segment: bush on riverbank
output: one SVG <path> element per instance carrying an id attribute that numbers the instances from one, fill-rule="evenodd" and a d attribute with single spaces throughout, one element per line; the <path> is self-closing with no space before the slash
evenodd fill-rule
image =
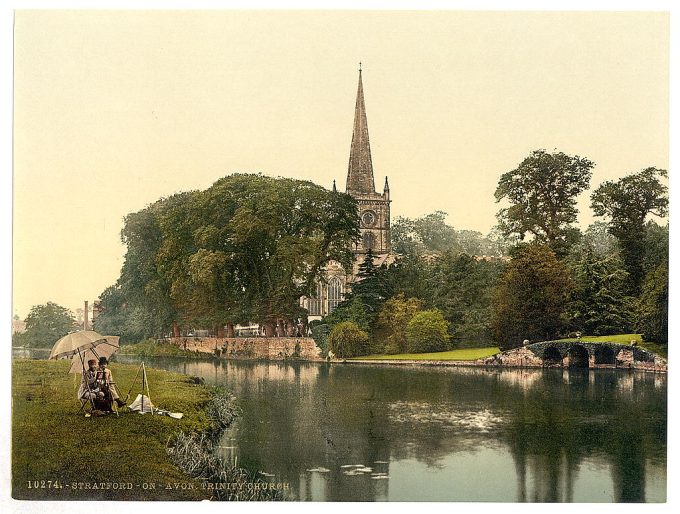
<path id="1" fill-rule="evenodd" d="M 367 354 L 369 351 L 369 341 L 368 334 L 355 323 L 350 321 L 344 321 L 334 326 L 328 338 L 329 348 L 338 358 L 348 358 Z"/>
<path id="2" fill-rule="evenodd" d="M 412 353 L 435 352 L 444 351 L 451 348 L 448 345 L 450 340 L 449 329 L 449 324 L 438 309 L 418 312 L 413 315 L 406 328 L 406 338 L 408 351 Z"/>
<path id="3" fill-rule="evenodd" d="M 173 344 L 161 342 L 151 338 L 136 344 L 122 345 L 119 354 L 122 355 L 135 355 L 143 358 L 156 357 L 177 357 L 197 359 L 205 359 L 209 354 L 193 351 L 183 349 Z"/>

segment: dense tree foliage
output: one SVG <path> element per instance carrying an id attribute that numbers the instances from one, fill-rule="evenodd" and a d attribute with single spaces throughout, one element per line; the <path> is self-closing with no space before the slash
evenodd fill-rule
<path id="1" fill-rule="evenodd" d="M 423 301 L 416 298 L 405 298 L 403 294 L 399 294 L 384 303 L 378 317 L 376 326 L 375 337 L 377 341 L 383 343 L 383 347 L 377 350 L 389 354 L 407 353 L 408 348 L 406 334 L 406 330 L 410 321 L 416 313 L 423 309 Z"/>
<path id="2" fill-rule="evenodd" d="M 51 348 L 60 338 L 77 329 L 76 321 L 71 311 L 64 307 L 52 302 L 48 302 L 44 304 L 33 306 L 25 319 L 26 328 L 23 333 L 15 334 L 13 342 L 13 345 L 36 348 Z"/>
<path id="3" fill-rule="evenodd" d="M 299 305 L 300 296 L 311 294 L 326 265 L 332 260 L 351 266 L 353 258 L 350 248 L 359 235 L 356 201 L 346 194 L 328 191 L 309 182 L 258 175 L 235 174 L 220 179 L 208 189 L 174 195 L 126 217 L 122 238 L 127 247 L 125 262 L 117 285 L 128 308 L 140 309 L 145 316 L 150 316 L 167 331 L 170 326 L 186 325 L 216 328 L 246 320 L 258 321 L 273 335 L 277 320 L 291 320 L 306 315 Z M 102 298 L 105 311 L 116 311 L 111 303 Z"/>
<path id="4" fill-rule="evenodd" d="M 344 321 L 334 326 L 328 337 L 329 351 L 333 352 L 337 358 L 346 358 L 364 355 L 368 354 L 370 349 L 368 334 L 357 325 L 350 321 Z"/>
<path id="5" fill-rule="evenodd" d="M 413 219 L 405 217 L 399 217 L 392 223 L 391 230 L 392 245 L 393 251 L 402 256 L 419 256 L 425 254 L 437 254 L 447 251 L 467 253 L 471 255 L 481 255 L 498 256 L 503 255 L 507 245 L 499 237 L 483 236 L 480 232 L 469 230 L 456 230 L 445 222 L 448 213 L 439 210 L 422 217 Z"/>
<path id="6" fill-rule="evenodd" d="M 587 243 L 579 245 L 578 251 L 573 250 L 566 262 L 574 278 L 575 286 L 567 311 L 571 328 L 584 334 L 595 336 L 630 332 L 633 324 L 633 299 L 626 294 L 625 286 L 627 275 L 617 255 L 599 255 L 591 245 Z"/>
<path id="7" fill-rule="evenodd" d="M 668 344 L 668 293 L 669 285 L 668 262 L 663 262 L 647 274 L 642 289 L 642 293 L 637 304 L 637 329 L 643 334 L 643 338 L 648 341 L 653 341 L 664 345 Z"/>
<path id="8" fill-rule="evenodd" d="M 449 325 L 439 310 L 433 309 L 434 310 L 421 311 L 414 314 L 406 327 L 407 350 L 411 353 L 419 353 L 445 351 L 449 348 Z"/>
<path id="9" fill-rule="evenodd" d="M 557 255 L 564 255 L 577 234 L 577 230 L 571 225 L 577 220 L 576 197 L 588 188 L 594 164 L 587 159 L 577 156 L 569 156 L 561 152 L 548 153 L 544 150 L 536 150 L 523 160 L 517 168 L 503 174 L 500 179 L 495 194 L 496 202 L 505 200 L 511 204 L 498 212 L 499 229 L 507 236 L 516 235 L 523 240 L 529 233 L 536 242 L 547 244 Z"/>
<path id="10" fill-rule="evenodd" d="M 665 170 L 649 167 L 637 173 L 622 178 L 615 182 L 611 181 L 604 182 L 591 194 L 591 206 L 595 215 L 609 218 L 609 232 L 618 240 L 623 260 L 629 275 L 629 294 L 637 294 L 644 278 L 644 261 L 646 242 L 645 222 L 648 215 L 666 216 L 668 208 L 668 188 L 659 179 L 668 177 Z"/>
<path id="11" fill-rule="evenodd" d="M 566 266 L 556 258 L 555 253 L 546 245 L 529 244 L 519 246 L 515 251 L 506 269 L 499 279 L 493 300 L 494 313 L 492 322 L 495 338 L 502 349 L 517 347 L 526 339 L 533 341 L 549 340 L 560 335 L 567 325 L 566 310 L 569 298 L 574 285 L 573 280 Z"/>
<path id="12" fill-rule="evenodd" d="M 492 315 L 491 302 L 495 285 L 504 267 L 504 261 L 497 259 L 478 259 L 463 253 L 446 252 L 432 264 L 432 272 L 430 280 L 432 296 L 431 304 L 440 310 L 450 325 L 455 347 L 468 346 L 491 341 L 492 337 L 491 319 Z"/>

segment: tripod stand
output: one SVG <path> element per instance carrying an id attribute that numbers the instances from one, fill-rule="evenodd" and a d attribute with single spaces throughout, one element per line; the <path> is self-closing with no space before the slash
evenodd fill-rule
<path id="1" fill-rule="evenodd" d="M 145 398 L 147 398 L 151 407 L 151 411 L 152 415 L 154 414 L 153 405 L 151 402 L 149 387 L 145 365 L 143 361 L 139 367 L 136 374 L 129 391 L 126 396 L 124 401 L 127 402 L 133 389 L 136 384 L 141 372 L 141 413 L 144 413 L 144 406 Z M 145 394 L 145 389 L 146 391 L 146 397 Z"/>

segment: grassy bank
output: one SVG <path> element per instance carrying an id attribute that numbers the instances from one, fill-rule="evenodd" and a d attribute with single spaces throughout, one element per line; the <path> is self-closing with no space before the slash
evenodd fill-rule
<path id="1" fill-rule="evenodd" d="M 149 339 L 139 343 L 123 345 L 118 353 L 121 355 L 133 355 L 145 358 L 152 357 L 179 357 L 191 359 L 204 359 L 209 358 L 211 354 L 186 350 L 179 347 L 173 344 L 167 343 L 160 343 L 152 339 Z"/>
<path id="2" fill-rule="evenodd" d="M 586 342 L 610 342 L 628 345 L 634 340 L 640 347 L 667 358 L 667 347 L 656 343 L 642 340 L 642 334 L 616 334 L 615 335 L 599 336 L 582 336 L 580 340 Z M 579 341 L 575 338 L 559 339 L 564 342 L 575 341 Z"/>
<path id="3" fill-rule="evenodd" d="M 377 354 L 353 358 L 363 360 L 464 360 L 474 360 L 492 355 L 501 351 L 496 347 L 487 347 L 483 348 L 478 348 L 460 349 L 442 352 L 409 354 Z"/>
<path id="4" fill-rule="evenodd" d="M 123 409 L 118 417 L 114 415 L 87 418 L 78 412 L 79 404 L 76 398 L 79 376 L 67 373 L 70 361 L 16 360 L 12 367 L 12 495 L 16 499 L 84 500 L 89 499 L 144 500 L 196 500 L 210 497 L 199 481 L 189 478 L 171 463 L 166 451 L 166 442 L 179 431 L 192 432 L 209 430 L 213 424 L 205 409 L 210 399 L 210 389 L 192 382 L 189 377 L 153 369 L 147 371 L 152 402 L 160 408 L 185 413 L 181 420 L 155 415 L 140 415 Z M 124 396 L 132 383 L 138 367 L 113 363 L 110 368 Z M 114 489 L 114 484 L 123 484 L 131 489 Z"/>

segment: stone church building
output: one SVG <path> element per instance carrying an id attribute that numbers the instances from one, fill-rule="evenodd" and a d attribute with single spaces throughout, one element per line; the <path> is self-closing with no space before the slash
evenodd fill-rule
<path id="1" fill-rule="evenodd" d="M 388 181 L 386 176 L 382 193 L 377 193 L 375 187 L 362 80 L 362 73 L 360 68 L 354 120 L 345 192 L 357 200 L 359 212 L 361 237 L 354 247 L 355 261 L 352 271 L 349 275 L 338 262 L 330 262 L 325 271 L 325 280 L 317 284 L 317 293 L 315 297 L 301 299 L 301 305 L 309 311 L 309 320 L 319 319 L 333 311 L 343 299 L 348 288 L 355 279 L 360 264 L 364 261 L 366 253 L 370 249 L 374 256 L 374 265 L 379 266 L 385 263 L 390 264 L 395 259 L 391 251 L 390 232 L 390 194 Z M 332 188 L 336 190 L 335 180 Z"/>

